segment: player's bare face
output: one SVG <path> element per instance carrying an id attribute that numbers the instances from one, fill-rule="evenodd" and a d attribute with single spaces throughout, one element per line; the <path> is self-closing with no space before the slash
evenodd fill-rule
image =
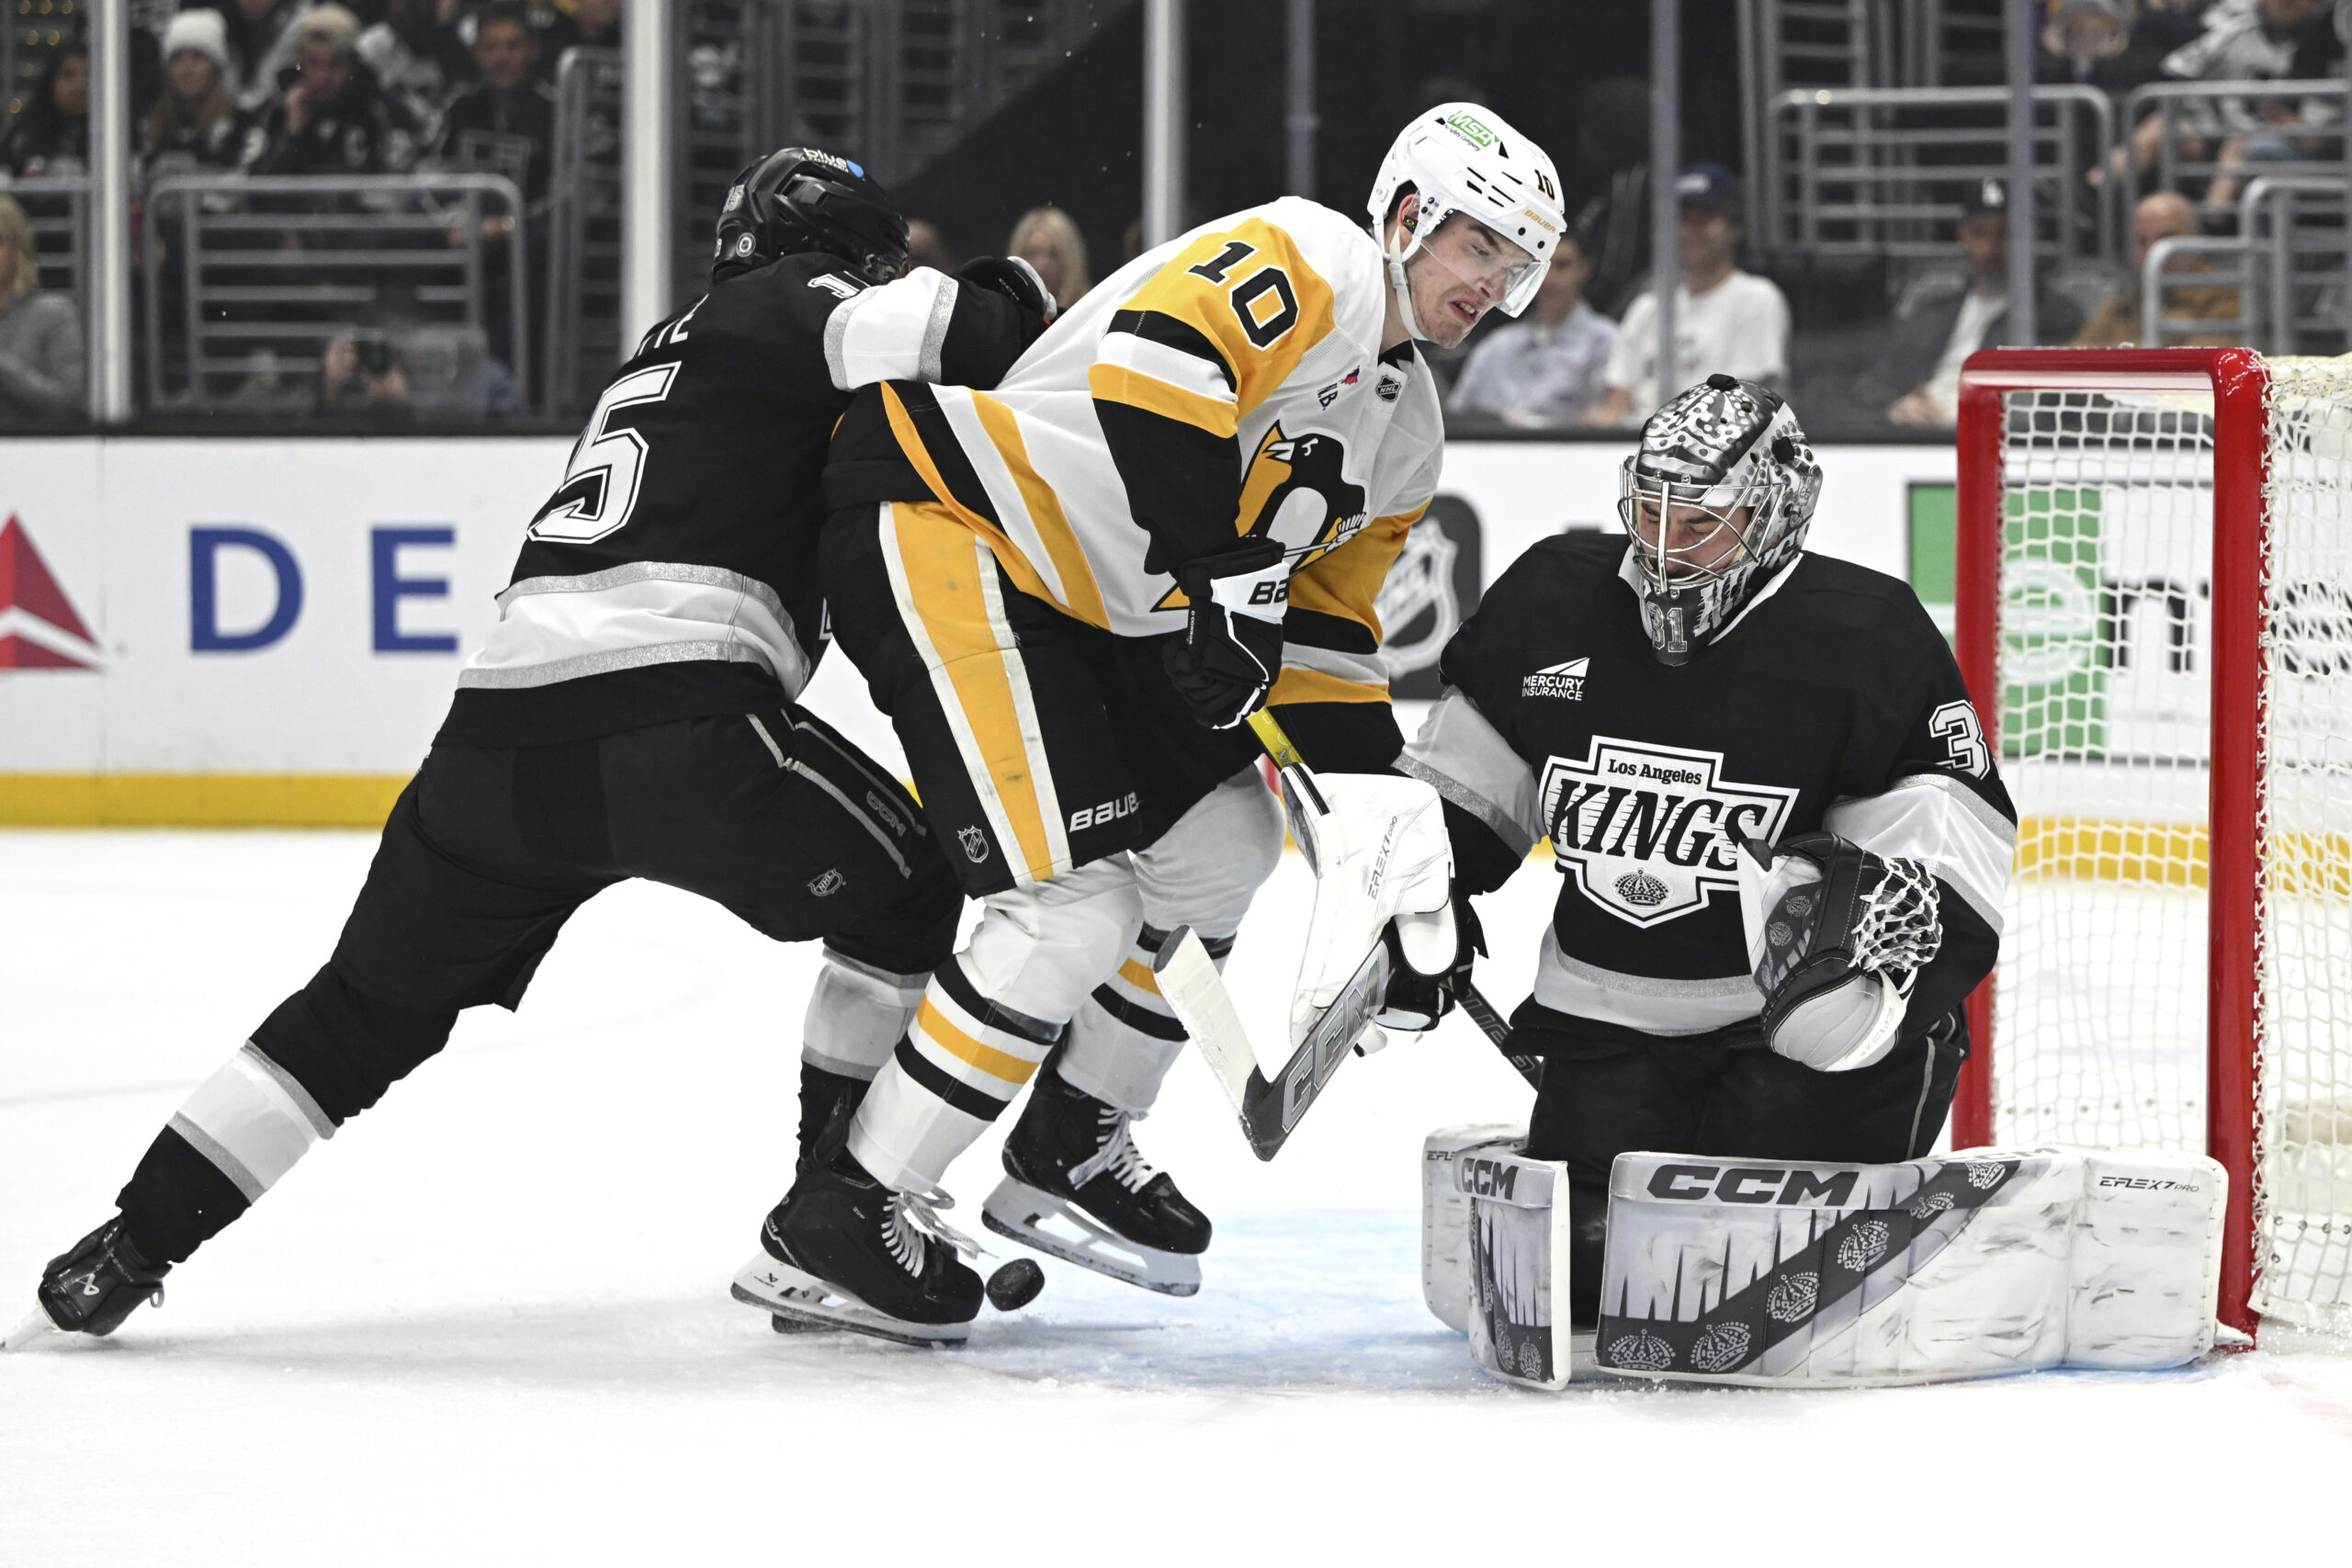
<path id="1" fill-rule="evenodd" d="M 1661 528 L 1659 504 L 1652 498 L 1644 498 L 1638 502 L 1633 532 L 1645 560 L 1657 566 L 1668 581 L 1679 581 L 1719 575 L 1736 566 L 1742 553 L 1751 510 L 1744 505 L 1722 512 L 1698 505 L 1668 504 Z"/>
<path id="2" fill-rule="evenodd" d="M 1535 260 L 1528 251 L 1464 215 L 1456 212 L 1428 238 L 1407 265 L 1415 316 L 1430 341 L 1444 348 L 1458 345 L 1487 312 L 1506 299 L 1515 276 Z"/>

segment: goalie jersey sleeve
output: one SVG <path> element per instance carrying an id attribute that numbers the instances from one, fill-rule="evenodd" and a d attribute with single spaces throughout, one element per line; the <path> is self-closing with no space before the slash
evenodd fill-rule
<path id="1" fill-rule="evenodd" d="M 797 694 L 822 651 L 823 604 L 814 558 L 825 513 L 820 479 L 831 434 L 855 389 L 881 378 L 917 375 L 994 383 L 1043 327 L 1006 296 L 924 269 L 871 288 L 831 255 L 807 253 L 720 282 L 692 307 L 651 330 L 603 392 L 554 491 L 530 521 L 492 635 L 462 672 L 444 738 L 485 745 L 547 745 L 672 719 L 771 705 Z"/>
<path id="2" fill-rule="evenodd" d="M 1777 840 L 1819 828 L 1838 832 L 1879 854 L 1917 856 L 1936 874 L 1946 931 L 1943 951 L 1919 980 L 1909 1016 L 1923 1023 L 1956 1007 L 1993 964 L 2016 817 L 1945 641 L 1905 583 L 1839 560 L 1806 554 L 1763 586 L 1743 615 L 1685 667 L 1658 664 L 1642 627 L 1623 535 L 1585 533 L 1547 539 L 1513 563 L 1447 647 L 1440 668 L 1449 688 L 1398 764 L 1444 796 L 1461 883 L 1471 893 L 1499 886 L 1538 840 L 1549 840 L 1562 885 L 1539 953 L 1536 1003 L 1573 1017 L 1649 1034 L 1694 1034 L 1753 1020 L 1761 1003 L 1749 978 L 1736 899 L 1736 838 Z"/>

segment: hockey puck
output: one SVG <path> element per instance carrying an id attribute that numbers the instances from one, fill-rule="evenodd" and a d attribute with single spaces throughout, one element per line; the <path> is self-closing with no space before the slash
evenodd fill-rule
<path id="1" fill-rule="evenodd" d="M 1027 1305 L 1040 1293 L 1046 1281 L 1042 1268 L 1034 1260 L 1023 1258 L 1010 1261 L 994 1270 L 985 1283 L 988 1301 L 1000 1312 L 1012 1312 Z"/>

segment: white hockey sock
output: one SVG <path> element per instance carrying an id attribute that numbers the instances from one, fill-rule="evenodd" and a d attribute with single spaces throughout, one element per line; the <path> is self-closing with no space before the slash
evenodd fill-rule
<path id="1" fill-rule="evenodd" d="M 870 1083 L 908 1032 L 929 978 L 928 975 L 899 975 L 849 958 L 827 947 L 804 1021 L 802 1057 L 806 1066 Z"/>
<path id="2" fill-rule="evenodd" d="M 250 1202 L 257 1201 L 319 1140 L 334 1136 L 334 1124 L 299 1082 L 250 1042 L 196 1089 L 170 1121 L 169 1127 L 223 1173 Z"/>
<path id="3" fill-rule="evenodd" d="M 1160 995 L 1151 965 L 1169 934 L 1147 924 L 1118 970 L 1094 990 L 1071 1021 L 1068 1046 L 1055 1070 L 1072 1087 L 1124 1111 L 1138 1113 L 1149 1111 L 1171 1066 L 1182 1053 L 1187 1035 Z M 1203 944 L 1221 972 L 1233 946 L 1234 936 L 1202 936 Z"/>

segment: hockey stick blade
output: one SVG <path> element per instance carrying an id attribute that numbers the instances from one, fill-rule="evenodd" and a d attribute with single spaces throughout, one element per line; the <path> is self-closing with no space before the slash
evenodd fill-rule
<path id="1" fill-rule="evenodd" d="M 1204 947 L 1190 928 L 1180 928 L 1163 946 L 1155 965 L 1161 994 L 1208 1062 L 1235 1109 L 1244 1134 L 1259 1160 L 1272 1160 L 1377 1014 L 1390 974 L 1385 944 L 1374 949 L 1271 1081 L 1261 1071 L 1232 1001 Z"/>

